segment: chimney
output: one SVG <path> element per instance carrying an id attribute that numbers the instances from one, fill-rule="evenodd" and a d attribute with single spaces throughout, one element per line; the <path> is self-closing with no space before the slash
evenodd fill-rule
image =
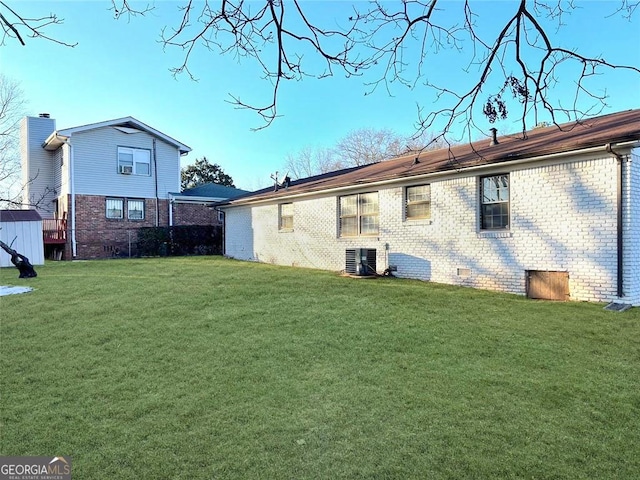
<path id="1" fill-rule="evenodd" d="M 499 143 L 497 139 L 497 129 L 494 127 L 490 129 L 492 135 L 492 139 L 490 143 L 490 146 L 493 146 L 499 144 Z"/>
<path id="2" fill-rule="evenodd" d="M 50 114 L 48 113 L 40 113 L 39 116 L 39 118 L 50 118 Z"/>

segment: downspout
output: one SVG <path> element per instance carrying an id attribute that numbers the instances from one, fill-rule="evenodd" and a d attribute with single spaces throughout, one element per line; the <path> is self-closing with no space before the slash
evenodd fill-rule
<path id="1" fill-rule="evenodd" d="M 224 210 L 218 209 L 218 212 L 221 214 L 222 218 L 222 256 L 225 256 L 226 252 L 226 213 Z"/>
<path id="2" fill-rule="evenodd" d="M 158 174 L 157 163 L 156 144 L 156 140 L 157 139 L 153 138 L 153 156 L 154 166 L 155 188 L 155 226 L 158 227 L 159 225 L 159 213 L 158 208 L 159 210 L 158 191 Z"/>
<path id="3" fill-rule="evenodd" d="M 612 155 L 617 159 L 617 242 L 617 296 L 620 298 L 624 297 L 623 284 L 624 275 L 623 250 L 623 214 L 622 210 L 623 206 L 622 197 L 623 186 L 622 171 L 622 165 L 624 161 L 623 156 L 613 150 L 609 142 L 606 146 L 606 151 Z"/>
<path id="4" fill-rule="evenodd" d="M 76 202 L 75 193 L 74 150 L 70 140 L 70 137 L 65 141 L 69 147 L 69 170 L 70 182 L 71 204 L 71 234 L 72 252 L 72 256 L 74 259 L 77 255 L 76 226 Z"/>
<path id="5" fill-rule="evenodd" d="M 169 227 L 172 227 L 173 225 L 173 213 L 174 197 L 172 193 L 169 193 Z"/>

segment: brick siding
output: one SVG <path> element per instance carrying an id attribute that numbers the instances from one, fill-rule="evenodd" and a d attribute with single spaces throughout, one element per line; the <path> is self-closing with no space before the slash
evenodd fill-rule
<path id="1" fill-rule="evenodd" d="M 173 225 L 219 225 L 218 217 L 218 213 L 214 208 L 204 205 L 196 204 L 174 203 L 173 206 Z"/>
<path id="2" fill-rule="evenodd" d="M 126 198 L 124 204 L 124 218 L 119 220 L 106 218 L 106 198 L 121 198 L 89 195 L 77 195 L 75 200 L 76 212 L 75 232 L 76 236 L 77 254 L 75 258 L 80 259 L 94 259 L 127 256 L 135 254 L 135 243 L 137 239 L 137 230 L 142 227 L 151 227 L 156 226 L 156 200 L 152 198 L 144 199 L 145 209 L 144 220 L 127 220 L 127 209 Z M 168 226 L 168 200 L 158 199 L 159 226 Z M 68 239 L 65 258 L 72 258 L 70 244 L 72 223 L 69 219 L 68 226 Z"/>
<path id="3" fill-rule="evenodd" d="M 624 165 L 623 174 L 624 191 L 631 193 L 623 198 L 624 257 L 625 265 L 623 287 L 626 302 L 636 305 L 640 305 L 640 149 L 635 149 Z"/>
<path id="4" fill-rule="evenodd" d="M 278 205 L 239 206 L 227 209 L 225 253 L 233 258 L 338 271 L 345 269 L 345 248 L 376 248 L 378 272 L 382 272 L 388 265 L 397 265 L 397 276 L 520 294 L 526 294 L 526 270 L 545 270 L 569 272 L 570 299 L 586 301 L 611 301 L 617 297 L 617 279 L 616 160 L 608 156 L 548 165 L 496 168 L 495 173 L 508 173 L 510 177 L 510 225 L 508 230 L 484 231 L 480 229 L 479 199 L 480 175 L 442 177 L 431 182 L 431 219 L 409 222 L 404 215 L 404 186 L 383 187 L 359 191 L 379 191 L 380 219 L 379 236 L 372 237 L 338 238 L 338 197 L 327 196 L 294 201 L 294 229 L 286 232 L 278 231 Z M 628 183 L 635 191 L 634 199 L 627 208 L 626 235 L 639 245 L 640 168 L 633 162 L 626 166 Z M 629 300 L 640 305 L 639 246 L 624 253 L 627 263 L 636 262 L 633 270 L 628 267 L 625 279 Z"/>

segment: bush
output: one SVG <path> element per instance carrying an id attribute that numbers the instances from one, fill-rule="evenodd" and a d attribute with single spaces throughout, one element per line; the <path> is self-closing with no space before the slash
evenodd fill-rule
<path id="1" fill-rule="evenodd" d="M 197 255 L 222 255 L 222 226 L 206 226 L 192 225 L 190 226 L 158 227 L 146 227 L 139 229 L 137 243 L 139 256 L 174 256 Z"/>

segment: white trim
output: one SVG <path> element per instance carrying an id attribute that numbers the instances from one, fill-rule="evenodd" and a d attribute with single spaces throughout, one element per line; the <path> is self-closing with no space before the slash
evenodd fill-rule
<path id="1" fill-rule="evenodd" d="M 143 133 L 141 130 L 129 127 L 115 126 L 114 128 L 124 133 L 129 134 Z"/>
<path id="2" fill-rule="evenodd" d="M 227 197 L 217 197 L 195 196 L 189 196 L 177 195 L 169 194 L 172 198 L 175 203 L 182 203 L 207 204 L 211 204 L 229 200 Z"/>
<path id="3" fill-rule="evenodd" d="M 44 142 L 43 147 L 48 150 L 55 150 L 64 142 L 66 137 L 70 137 L 72 134 L 105 127 L 115 127 L 119 129 L 125 128 L 131 130 L 131 127 L 125 127 L 120 124 L 127 123 L 135 125 L 140 131 L 144 131 L 153 135 L 174 146 L 179 149 L 181 155 L 185 154 L 191 151 L 190 147 L 130 116 L 117 119 L 111 120 L 80 126 L 54 131 Z"/>
<path id="4" fill-rule="evenodd" d="M 117 150 L 118 174 L 128 175 L 145 176 L 149 177 L 152 176 L 151 159 L 152 153 L 149 149 L 125 146 L 118 145 Z M 129 165 L 127 161 L 121 160 L 121 155 L 131 155 L 131 164 Z M 148 167 L 146 173 L 140 173 L 138 170 L 138 165 L 145 165 Z"/>

